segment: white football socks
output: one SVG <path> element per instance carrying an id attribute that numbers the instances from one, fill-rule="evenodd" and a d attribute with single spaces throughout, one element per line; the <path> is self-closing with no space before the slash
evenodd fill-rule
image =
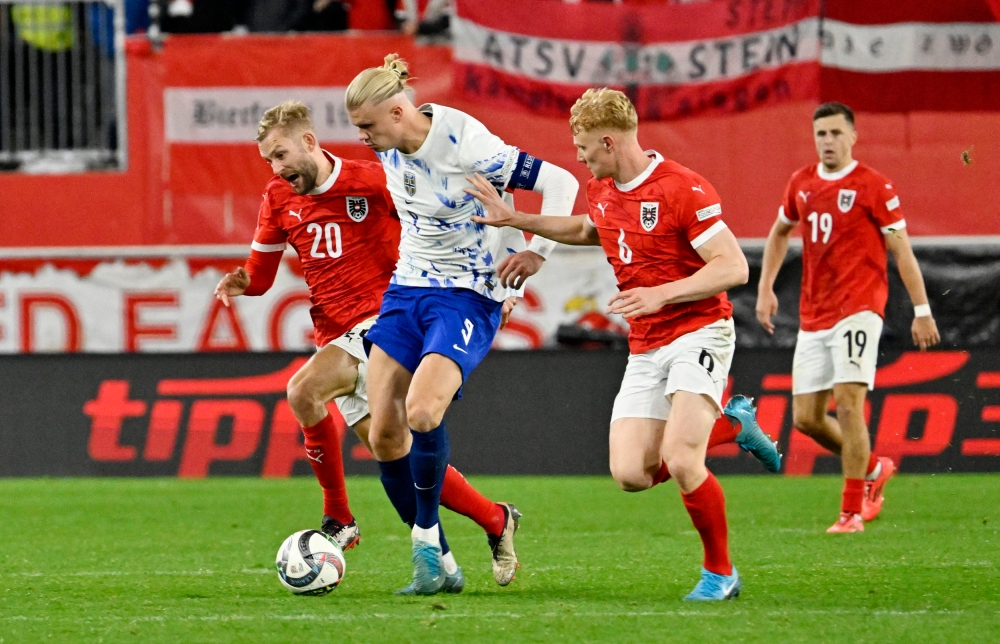
<path id="1" fill-rule="evenodd" d="M 442 558 L 443 564 L 446 574 L 453 575 L 457 572 L 458 568 L 457 563 L 453 554 L 450 550 L 448 553 L 443 555 Z"/>
<path id="2" fill-rule="evenodd" d="M 440 542 L 438 524 L 436 524 L 429 528 L 422 528 L 414 524 L 411 533 L 411 540 L 418 540 L 440 547 Z"/>

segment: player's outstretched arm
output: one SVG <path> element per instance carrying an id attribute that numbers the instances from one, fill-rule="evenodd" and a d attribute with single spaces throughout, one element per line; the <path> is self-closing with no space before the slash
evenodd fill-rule
<path id="1" fill-rule="evenodd" d="M 761 275 L 758 285 L 758 297 L 756 307 L 756 316 L 760 324 L 769 334 L 773 334 L 775 328 L 771 318 L 778 313 L 778 300 L 773 290 L 773 284 L 787 254 L 790 233 L 795 227 L 777 218 L 769 233 L 765 246 L 763 258 Z"/>
<path id="2" fill-rule="evenodd" d="M 485 178 L 477 174 L 468 178 L 475 188 L 465 190 L 481 202 L 487 210 L 487 217 L 472 216 L 472 221 L 497 227 L 509 226 L 562 243 L 572 245 L 600 245 L 600 240 L 596 229 L 588 223 L 585 217 L 575 216 L 566 217 L 562 216 L 530 215 L 516 211 L 505 203 L 496 190 Z"/>
<path id="3" fill-rule="evenodd" d="M 935 321 L 931 313 L 921 270 L 913 252 L 905 228 L 890 230 L 885 237 L 887 246 L 896 261 L 901 278 L 915 308 L 915 315 L 911 330 L 913 342 L 923 351 L 939 343 L 940 337 Z"/>
<path id="4" fill-rule="evenodd" d="M 620 292 L 610 300 L 607 312 L 622 314 L 626 319 L 655 312 L 669 304 L 702 300 L 747 282 L 749 275 L 747 261 L 737 240 L 729 228 L 724 228 L 695 249 L 705 262 L 704 266 L 687 278 L 653 287 L 641 287 Z"/>

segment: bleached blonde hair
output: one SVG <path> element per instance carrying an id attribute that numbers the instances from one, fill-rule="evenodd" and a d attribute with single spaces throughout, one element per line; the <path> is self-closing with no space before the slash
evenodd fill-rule
<path id="1" fill-rule="evenodd" d="M 276 128 L 280 128 L 287 134 L 296 134 L 314 129 L 309 108 L 301 102 L 291 100 L 287 100 L 267 110 L 260 120 L 256 138 L 256 142 L 260 143 Z"/>
<path id="2" fill-rule="evenodd" d="M 575 103 L 571 109 L 571 115 L 569 122 L 571 132 L 575 135 L 582 131 L 592 131 L 600 129 L 609 129 L 621 131 L 632 131 L 637 129 L 638 123 L 637 113 L 634 106 L 625 94 L 620 91 L 607 88 L 592 89 L 587 90 Z"/>
<path id="3" fill-rule="evenodd" d="M 376 105 L 407 89 L 410 78 L 407 63 L 394 53 L 386 56 L 381 67 L 367 69 L 358 74 L 349 85 L 346 91 L 345 104 L 348 110 L 354 110 L 369 102 Z"/>

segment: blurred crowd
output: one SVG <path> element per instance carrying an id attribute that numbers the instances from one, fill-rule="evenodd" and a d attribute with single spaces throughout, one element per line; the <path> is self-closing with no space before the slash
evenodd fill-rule
<path id="1" fill-rule="evenodd" d="M 159 30 L 168 33 L 260 32 L 267 33 L 337 31 L 352 29 L 397 30 L 408 35 L 447 36 L 454 0 L 126 0 L 127 28 L 130 34 L 149 30 L 151 19 L 159 21 Z M 636 4 L 696 2 L 709 0 L 552 0 L 570 3 L 597 2 Z"/>

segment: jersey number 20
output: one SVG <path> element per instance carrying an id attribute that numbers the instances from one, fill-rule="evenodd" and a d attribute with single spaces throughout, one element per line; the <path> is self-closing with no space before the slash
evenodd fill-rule
<path id="1" fill-rule="evenodd" d="M 317 223 L 310 223 L 307 228 L 307 232 L 315 233 L 316 237 L 315 236 L 310 255 L 315 258 L 321 258 L 325 257 L 336 258 L 341 256 L 342 252 L 342 242 L 340 226 L 336 223 L 326 223 L 325 227 Z M 325 235 L 325 237 L 327 255 L 320 249 L 320 245 Z"/>

